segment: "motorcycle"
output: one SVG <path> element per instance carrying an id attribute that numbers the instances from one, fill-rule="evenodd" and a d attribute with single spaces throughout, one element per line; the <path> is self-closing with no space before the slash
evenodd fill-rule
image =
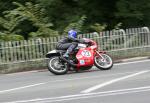
<path id="1" fill-rule="evenodd" d="M 108 70 L 112 68 L 113 66 L 113 62 L 111 57 L 104 51 L 98 51 L 98 47 L 96 42 L 90 39 L 84 38 L 83 37 L 84 41 L 88 42 L 87 44 L 81 43 L 79 43 L 77 47 L 75 49 L 69 56 L 69 58 L 64 58 L 63 55 L 66 51 L 64 50 L 53 50 L 49 52 L 46 54 L 46 58 L 48 58 L 48 64 L 47 62 L 48 70 L 52 73 L 58 75 L 66 74 L 69 71 L 76 71 L 76 72 L 80 70 L 88 70 L 92 68 L 95 65 L 98 69 L 103 70 Z"/>

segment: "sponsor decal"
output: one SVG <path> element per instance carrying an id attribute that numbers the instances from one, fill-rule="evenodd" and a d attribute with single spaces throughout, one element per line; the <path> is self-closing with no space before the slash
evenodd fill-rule
<path id="1" fill-rule="evenodd" d="M 80 60 L 80 64 L 83 65 L 85 64 L 85 61 L 84 60 Z"/>
<path id="2" fill-rule="evenodd" d="M 91 57 L 91 52 L 87 50 L 84 50 L 81 52 L 82 56 L 87 57 Z"/>
<path id="3" fill-rule="evenodd" d="M 75 57 L 79 58 L 82 58 L 82 55 L 78 55 Z"/>
<path id="4" fill-rule="evenodd" d="M 87 59 L 86 58 L 85 62 L 91 62 L 91 60 Z"/>

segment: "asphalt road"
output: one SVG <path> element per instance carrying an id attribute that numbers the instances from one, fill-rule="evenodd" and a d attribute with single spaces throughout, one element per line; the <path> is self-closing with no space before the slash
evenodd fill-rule
<path id="1" fill-rule="evenodd" d="M 8 74 L 0 75 L 0 103 L 149 103 L 150 101 L 150 60 L 142 60 L 144 61 L 129 62 L 125 63 L 115 64 L 114 67 L 110 70 L 105 71 L 97 70 L 92 70 L 80 73 L 69 73 L 65 75 L 57 76 L 52 74 L 48 71 L 44 71 L 36 72 L 38 71 L 20 73 Z"/>

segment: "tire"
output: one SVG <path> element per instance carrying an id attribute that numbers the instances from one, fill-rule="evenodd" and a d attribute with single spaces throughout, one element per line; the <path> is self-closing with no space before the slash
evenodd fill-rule
<path id="1" fill-rule="evenodd" d="M 101 56 L 106 60 L 104 61 L 103 62 L 100 56 L 95 56 L 94 59 L 94 63 L 97 68 L 101 70 L 108 70 L 112 68 L 113 66 L 113 62 L 110 56 L 106 54 L 101 54 Z M 98 57 L 99 59 L 100 60 L 97 59 Z"/>
<path id="2" fill-rule="evenodd" d="M 59 60 L 59 56 L 53 56 L 49 58 L 48 62 L 47 66 L 48 64 L 48 70 L 52 73 L 56 75 L 62 75 L 67 73 L 68 72 L 68 68 L 67 68 L 66 64 L 62 64 Z"/>

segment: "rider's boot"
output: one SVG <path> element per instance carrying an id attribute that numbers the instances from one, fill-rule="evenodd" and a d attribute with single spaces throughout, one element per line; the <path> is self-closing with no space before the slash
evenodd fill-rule
<path id="1" fill-rule="evenodd" d="M 69 52 L 67 50 L 66 53 L 62 56 L 65 58 L 69 58 Z"/>

